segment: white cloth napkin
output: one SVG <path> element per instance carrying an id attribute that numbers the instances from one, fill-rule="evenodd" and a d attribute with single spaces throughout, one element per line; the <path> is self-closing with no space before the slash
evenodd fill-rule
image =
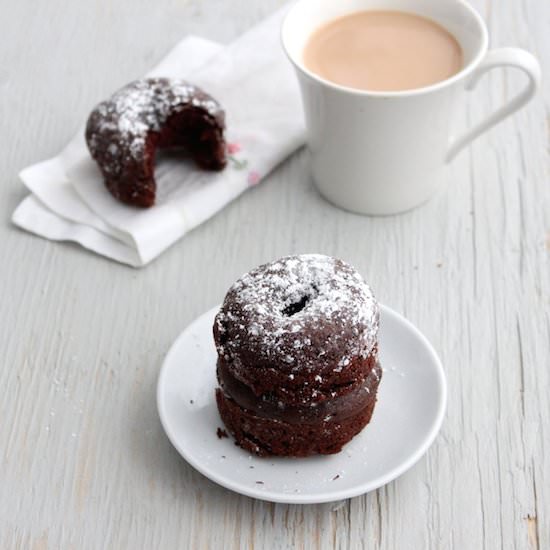
<path id="1" fill-rule="evenodd" d="M 189 37 L 180 42 L 148 76 L 182 77 L 201 87 L 219 101 L 226 112 L 229 161 L 224 171 L 215 173 L 201 171 L 189 162 L 175 156 L 161 157 L 156 167 L 157 195 L 156 205 L 148 209 L 140 209 L 124 205 L 113 198 L 104 186 L 101 173 L 87 151 L 83 128 L 56 157 L 26 168 L 19 175 L 32 194 L 23 200 L 14 213 L 12 221 L 21 228 L 50 239 L 73 241 L 103 256 L 137 267 L 145 265 L 189 231 L 213 215 L 249 187 L 255 185 L 287 156 L 304 143 L 305 135 L 298 88 L 291 68 L 282 51 L 279 35 L 284 8 L 251 30 L 226 48 L 198 37 Z"/>

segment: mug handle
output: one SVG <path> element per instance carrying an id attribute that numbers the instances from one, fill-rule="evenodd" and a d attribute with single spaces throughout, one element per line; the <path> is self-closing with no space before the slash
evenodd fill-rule
<path id="1" fill-rule="evenodd" d="M 528 82 L 524 90 L 481 122 L 476 125 L 460 137 L 452 141 L 446 156 L 446 162 L 452 161 L 457 154 L 468 144 L 480 135 L 522 107 L 531 100 L 539 87 L 541 76 L 541 70 L 538 60 L 530 53 L 524 50 L 516 48 L 502 48 L 490 50 L 467 82 L 466 87 L 467 92 L 473 90 L 482 76 L 491 69 L 498 67 L 513 67 L 521 70 L 528 76 Z"/>

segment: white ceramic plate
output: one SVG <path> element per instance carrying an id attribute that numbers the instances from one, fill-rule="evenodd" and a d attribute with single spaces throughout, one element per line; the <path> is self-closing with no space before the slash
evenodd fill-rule
<path id="1" fill-rule="evenodd" d="M 393 480 L 417 462 L 430 446 L 441 426 L 446 405 L 446 381 L 440 360 L 427 339 L 408 321 L 388 307 L 382 306 L 379 337 L 380 359 L 384 371 L 373 416 L 369 425 L 336 455 L 296 459 L 284 458 L 258 458 L 236 446 L 232 438 L 217 438 L 217 427 L 224 428 L 217 411 L 214 390 L 217 385 L 215 374 L 216 354 L 212 334 L 213 320 L 218 308 L 214 308 L 201 316 L 183 331 L 170 350 L 163 365 L 158 382 L 157 399 L 161 422 L 171 442 L 183 457 L 200 472 L 215 482 L 229 489 L 255 498 L 284 503 L 313 503 L 328 502 L 356 496 L 375 489 Z"/>

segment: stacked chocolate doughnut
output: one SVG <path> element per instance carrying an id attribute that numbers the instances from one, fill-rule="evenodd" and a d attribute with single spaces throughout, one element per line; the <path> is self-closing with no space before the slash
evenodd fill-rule
<path id="1" fill-rule="evenodd" d="M 214 323 L 214 337 L 218 353 L 217 374 L 220 387 L 216 391 L 217 404 L 222 419 L 238 445 L 258 455 L 301 456 L 336 453 L 370 422 L 382 373 L 377 358 L 378 305 L 369 287 L 355 270 L 343 261 L 327 256 L 312 254 L 285 257 L 277 261 L 260 266 L 242 277 L 229 290 Z"/>

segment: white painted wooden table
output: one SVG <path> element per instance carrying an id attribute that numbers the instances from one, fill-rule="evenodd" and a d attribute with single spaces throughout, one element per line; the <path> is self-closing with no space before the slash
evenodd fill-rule
<path id="1" fill-rule="evenodd" d="M 51 243 L 13 228 L 7 220 L 25 193 L 16 176 L 20 168 L 56 153 L 81 124 L 93 105 L 119 86 L 144 72 L 187 32 L 227 42 L 277 8 L 281 0 L 164 0 L 4 2 L 0 3 L 0 140 L 1 194 L 0 351 L 0 549 L 331 548 L 406 549 L 550 548 L 550 179 L 549 175 L 550 83 L 531 106 L 478 141 L 455 161 L 447 188 L 429 204 L 404 216 L 373 219 L 343 213 L 322 200 L 311 185 L 304 151 L 296 154 L 265 182 L 186 237 L 146 269 L 135 270 L 104 260 L 73 245 Z M 378 491 L 336 505 L 290 506 L 269 504 L 233 494 L 206 480 L 179 457 L 161 430 L 155 407 L 155 382 L 164 354 L 183 326 L 220 300 L 233 279 L 253 266 L 287 253 L 316 251 L 343 257 L 361 269 L 383 302 L 404 313 L 427 334 L 441 354 L 449 381 L 450 400 L 442 433 L 425 458 L 401 478 Z M 476 0 L 476 6 L 488 20 L 493 44 L 528 47 L 550 70 L 550 3 L 545 0 Z M 492 72 L 465 111 L 470 122 L 520 88 L 522 77 L 514 73 Z"/>

